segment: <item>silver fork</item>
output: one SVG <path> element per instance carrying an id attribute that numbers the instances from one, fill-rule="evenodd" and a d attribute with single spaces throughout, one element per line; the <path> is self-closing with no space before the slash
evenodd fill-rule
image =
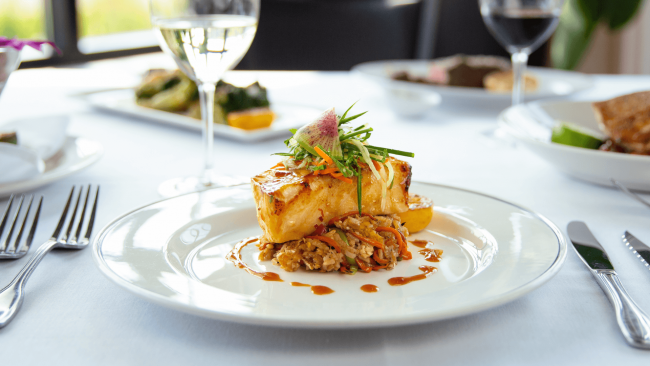
<path id="1" fill-rule="evenodd" d="M 25 230 L 34 197 L 30 197 L 26 212 L 18 230 L 17 236 L 12 244 L 11 240 L 18 221 L 19 222 L 19 216 L 24 202 L 25 196 L 21 195 L 16 209 L 11 220 L 8 234 L 0 244 L 0 259 L 15 259 L 23 257 L 29 250 L 32 242 L 39 218 L 43 199 L 41 195 L 36 212 L 33 217 L 31 227 L 25 241 L 24 246 L 20 243 Z M 0 224 L 0 238 L 1 238 L 10 215 L 11 208 L 15 197 L 11 195 Z"/>
<path id="2" fill-rule="evenodd" d="M 91 190 L 90 184 L 87 189 L 81 213 L 78 221 L 75 220 L 82 197 L 83 188 L 80 187 L 78 195 L 66 229 L 62 232 L 73 197 L 75 187 L 73 186 L 62 214 L 55 230 L 50 239 L 40 246 L 31 259 L 12 281 L 9 285 L 4 288 L 0 293 L 0 328 L 4 327 L 14 318 L 20 307 L 24 298 L 24 285 L 31 274 L 46 254 L 51 250 L 55 248 L 82 249 L 88 246 L 94 222 L 97 207 L 97 203 L 99 192 L 99 186 L 97 187 L 91 212 L 86 225 L 85 233 L 81 237 L 81 233 L 83 226 Z M 76 231 L 72 230 L 76 227 Z"/>

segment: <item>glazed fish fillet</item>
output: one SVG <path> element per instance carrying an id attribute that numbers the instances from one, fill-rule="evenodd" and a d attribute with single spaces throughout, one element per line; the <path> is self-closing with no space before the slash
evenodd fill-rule
<path id="1" fill-rule="evenodd" d="M 356 178 L 352 179 L 354 184 L 347 183 L 327 175 L 300 174 L 301 171 L 288 170 L 280 164 L 252 178 L 252 187 L 256 204 L 258 221 L 264 232 L 261 242 L 280 243 L 300 239 L 313 232 L 318 225 L 326 225 L 330 219 L 352 211 L 358 211 L 357 190 Z M 382 185 L 368 168 L 362 170 L 362 212 L 374 215 L 382 215 L 397 214 L 408 210 L 408 193 L 411 176 L 411 167 L 408 163 L 391 157 L 387 160 L 387 164 L 391 164 L 394 171 L 394 181 L 392 188 L 388 189 L 382 206 Z M 384 167 L 378 172 L 385 181 L 388 173 Z"/>
<path id="2" fill-rule="evenodd" d="M 606 101 L 593 103 L 595 114 L 602 130 L 613 140 L 620 144 L 633 153 L 642 154 L 650 154 L 650 91 L 646 91 L 625 95 L 612 99 Z"/>

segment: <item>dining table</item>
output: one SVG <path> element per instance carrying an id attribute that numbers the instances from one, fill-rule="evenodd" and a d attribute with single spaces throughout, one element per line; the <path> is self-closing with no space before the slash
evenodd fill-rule
<path id="1" fill-rule="evenodd" d="M 630 347 L 620 333 L 611 304 L 569 243 L 566 259 L 556 275 L 538 288 L 505 304 L 460 316 L 408 325 L 338 329 L 283 327 L 214 320 L 165 307 L 132 294 L 105 277 L 94 262 L 92 248 L 79 251 L 56 250 L 46 256 L 27 283 L 25 300 L 17 317 L 0 331 L 1 365 L 371 365 L 576 365 L 583 364 L 648 365 L 650 351 Z M 587 223 L 608 254 L 630 296 L 646 313 L 650 313 L 650 272 L 620 241 L 626 229 L 643 241 L 650 242 L 650 210 L 614 188 L 570 178 L 508 137 L 495 137 L 498 115 L 508 104 L 467 101 L 443 102 L 418 118 L 404 118 L 391 109 L 381 85 L 348 71 L 229 71 L 224 79 L 243 84 L 256 81 L 267 87 L 270 99 L 341 111 L 356 102 L 356 111 L 369 111 L 362 119 L 373 127 L 373 144 L 414 152 L 415 158 L 406 158 L 414 171 L 411 179 L 478 192 L 523 206 L 551 220 L 565 236 L 567 224 L 575 219 Z M 103 157 L 90 167 L 28 193 L 45 197 L 33 248 L 50 238 L 71 187 L 92 184 L 101 187 L 94 234 L 120 215 L 159 200 L 158 187 L 164 180 L 198 173 L 203 166 L 201 132 L 95 108 L 78 95 L 99 90 L 135 87 L 149 68 L 175 68 L 172 59 L 159 52 L 65 66 L 21 69 L 12 74 L 0 99 L 0 122 L 64 114 L 70 118 L 68 134 L 99 142 L 103 147 Z M 278 163 L 279 157 L 271 154 L 284 151 L 287 135 L 248 143 L 215 136 L 214 143 L 215 169 L 227 175 L 251 177 Z M 650 75 L 593 75 L 594 87 L 563 99 L 574 100 L 600 100 L 632 91 L 650 89 Z M 21 259 L 0 261 L 0 288 L 10 281 L 34 253 L 35 249 Z M 6 205 L 7 197 L 0 199 L 0 208 Z"/>

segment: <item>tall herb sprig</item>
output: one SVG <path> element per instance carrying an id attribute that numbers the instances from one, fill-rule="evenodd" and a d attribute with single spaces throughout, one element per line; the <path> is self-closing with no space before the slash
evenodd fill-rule
<path id="1" fill-rule="evenodd" d="M 318 165 L 312 164 L 319 161 L 323 158 L 311 150 L 317 146 L 326 153 L 341 174 L 347 178 L 357 177 L 358 212 L 362 213 L 362 165 L 368 165 L 379 180 L 380 178 L 371 160 L 375 161 L 386 166 L 386 161 L 390 154 L 410 157 L 414 157 L 414 153 L 370 145 L 366 143 L 374 130 L 366 124 L 354 128 L 347 125 L 368 112 L 364 112 L 348 117 L 349 113 L 356 103 L 346 110 L 344 114 L 338 117 L 338 134 L 342 152 L 342 157 L 333 156 L 330 151 L 323 149 L 321 145 L 312 146 L 308 150 L 294 139 L 297 129 L 290 130 L 294 136 L 284 141 L 290 152 L 272 154 L 286 157 L 284 163 L 287 168 L 304 169 L 314 172 L 329 168 L 324 164 Z M 384 184 L 384 196 L 388 183 L 392 189 L 392 180 Z"/>

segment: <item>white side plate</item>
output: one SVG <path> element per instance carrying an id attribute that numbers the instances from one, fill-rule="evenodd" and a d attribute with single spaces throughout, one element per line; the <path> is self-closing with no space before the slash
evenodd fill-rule
<path id="1" fill-rule="evenodd" d="M 134 90 L 130 89 L 115 89 L 85 93 L 77 96 L 99 109 L 149 120 L 154 122 L 198 131 L 202 130 L 201 121 L 179 114 L 142 107 L 135 103 Z M 269 128 L 253 130 L 245 130 L 220 124 L 214 124 L 214 135 L 244 142 L 253 142 L 283 136 L 289 136 L 292 128 L 299 128 L 317 118 L 325 109 L 288 103 L 272 101 L 271 108 L 276 115 L 276 119 Z"/>
<path id="2" fill-rule="evenodd" d="M 526 147 L 564 173 L 576 178 L 601 185 L 613 186 L 611 179 L 615 179 L 630 189 L 646 191 L 650 191 L 650 156 L 635 155 L 594 150 L 563 145 L 550 142 L 550 129 L 555 121 L 561 121 L 572 122 L 595 131 L 599 130 L 590 102 L 557 101 L 555 102 L 538 102 L 509 108 L 502 112 L 499 118 L 499 123 L 512 135 Z"/>
<path id="3" fill-rule="evenodd" d="M 43 161 L 34 150 L 21 146 L 2 142 L 0 145 L 0 186 L 10 184 L 32 179 L 43 172 L 45 165 Z"/>
<path id="4" fill-rule="evenodd" d="M 4 184 L 0 184 L 0 198 L 15 193 L 25 192 L 53 182 L 86 168 L 100 159 L 103 153 L 103 147 L 97 142 L 77 137 L 68 136 L 65 141 L 62 148 L 55 154 L 45 161 L 45 167 L 43 173 L 35 176 L 30 179 L 12 183 Z"/>
<path id="5" fill-rule="evenodd" d="M 511 301 L 542 285 L 558 271 L 566 256 L 566 240 L 558 228 L 542 216 L 513 204 L 478 193 L 450 187 L 414 182 L 409 191 L 432 198 L 435 203 L 434 219 L 426 230 L 411 236 L 408 240 L 425 239 L 434 241 L 434 247 L 444 250 L 440 263 L 427 262 L 414 245 L 410 247 L 414 259 L 400 262 L 394 270 L 350 275 L 335 273 L 286 272 L 266 261 L 258 261 L 258 248 L 248 245 L 242 252 L 244 261 L 257 270 L 277 272 L 285 282 L 266 282 L 234 266 L 224 258 L 237 242 L 247 237 L 261 234 L 249 185 L 221 188 L 176 197 L 151 204 L 121 216 L 105 227 L 94 239 L 93 256 L 100 270 L 115 283 L 143 298 L 174 309 L 211 318 L 254 324 L 306 328 L 360 328 L 419 323 L 473 313 Z M 402 286 L 391 287 L 387 282 L 390 277 L 419 275 L 421 265 L 434 265 L 440 270 L 428 278 Z M 292 287 L 291 281 L 330 287 L 335 293 L 323 296 L 313 295 L 308 287 Z M 359 289 L 363 284 L 374 284 L 380 288 L 377 293 L 365 293 Z"/>

